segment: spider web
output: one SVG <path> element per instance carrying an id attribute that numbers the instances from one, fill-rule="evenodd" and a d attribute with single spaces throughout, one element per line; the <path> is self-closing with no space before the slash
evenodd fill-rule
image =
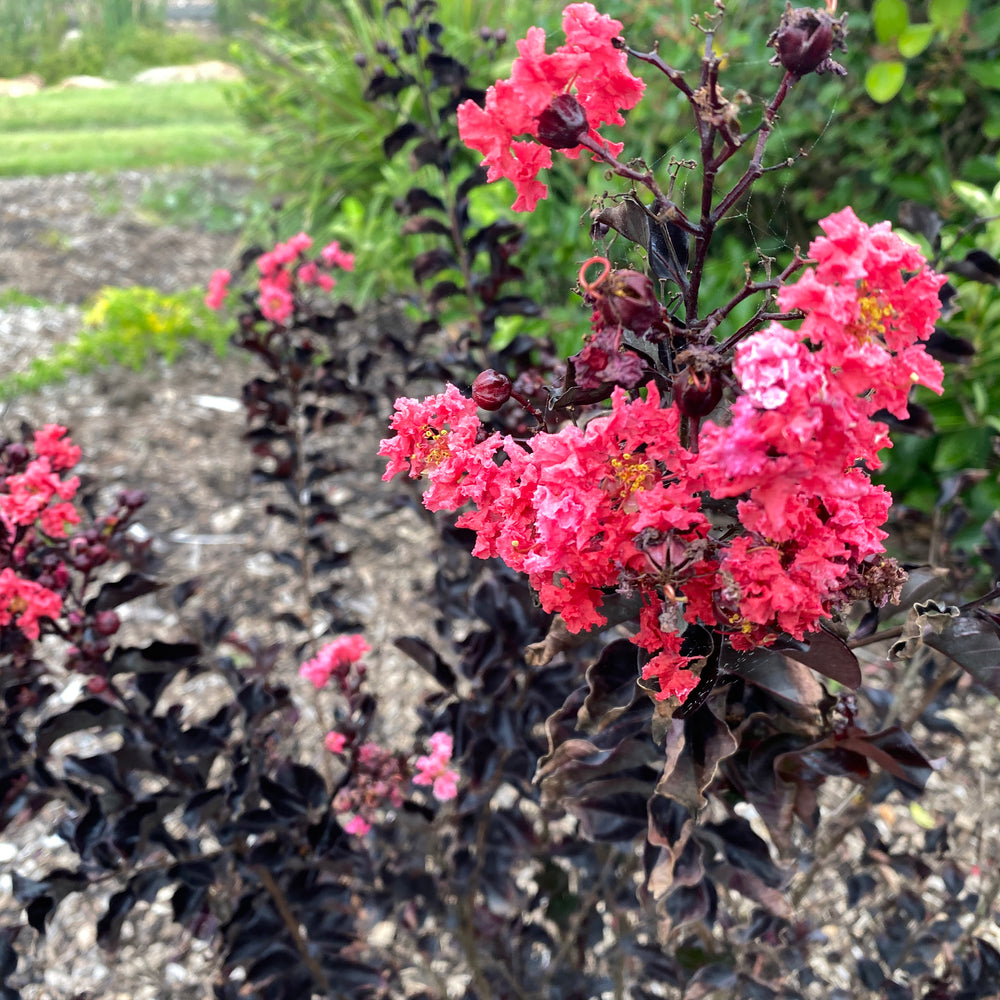
<path id="1" fill-rule="evenodd" d="M 765 170 L 791 159 L 793 164 L 769 175 L 781 178 L 780 183 L 770 183 L 766 201 L 755 201 L 754 188 L 719 222 L 706 266 L 707 292 L 718 292 L 721 283 L 735 291 L 746 277 L 742 265 L 745 261 L 753 268 L 755 277 L 762 273 L 761 259 L 774 258 L 774 272 L 780 271 L 790 260 L 799 241 L 805 240 L 802 251 L 806 250 L 809 238 L 800 231 L 797 238 L 790 232 L 797 213 L 788 196 L 795 185 L 803 182 L 803 174 L 814 151 L 821 155 L 825 136 L 840 111 L 842 96 L 836 93 L 822 126 L 803 141 L 803 134 L 784 123 L 797 115 L 795 88 L 786 99 L 773 126 L 763 159 Z M 699 217 L 702 191 L 700 163 L 697 169 L 677 168 L 672 199 L 695 220 Z M 698 129 L 692 124 L 675 145 L 651 162 L 650 166 L 664 187 L 671 160 L 696 158 L 698 147 Z M 731 188 L 749 164 L 756 139 L 752 136 L 727 163 L 716 183 L 715 202 Z M 773 96 L 773 86 L 770 92 L 748 91 L 749 103 L 741 109 L 740 122 L 744 135 L 759 122 L 762 108 Z M 760 58 L 730 61 L 722 80 L 726 97 L 732 93 L 732 82 L 740 79 L 740 67 L 757 68 L 770 61 L 768 55 Z M 741 260 L 734 259 L 732 240 L 726 248 L 728 256 L 717 256 L 719 245 L 730 235 L 737 235 L 743 248 Z M 817 81 L 807 78 L 796 87 L 807 87 Z M 703 314 L 716 303 L 705 303 L 698 311 Z M 691 113 L 685 101 L 682 111 Z"/>

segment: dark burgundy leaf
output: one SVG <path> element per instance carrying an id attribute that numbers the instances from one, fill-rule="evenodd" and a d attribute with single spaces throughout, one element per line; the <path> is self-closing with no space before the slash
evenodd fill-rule
<path id="1" fill-rule="evenodd" d="M 420 253 L 412 262 L 412 270 L 416 280 L 421 283 L 446 269 L 457 267 L 457 261 L 451 253 L 441 248 L 437 248 Z"/>
<path id="2" fill-rule="evenodd" d="M 447 208 L 441 198 L 424 188 L 415 187 L 408 190 L 399 207 L 401 214 L 414 215 L 426 209 L 433 209 L 447 215 Z"/>
<path id="3" fill-rule="evenodd" d="M 736 752 L 738 744 L 726 723 L 716 715 L 716 711 L 725 713 L 724 701 L 714 696 L 696 712 L 685 718 L 672 720 L 667 731 L 665 748 L 666 758 L 661 776 L 656 788 L 656 794 L 673 799 L 685 806 L 693 816 L 707 803 L 703 793 L 715 778 L 721 762 Z"/>
<path id="4" fill-rule="evenodd" d="M 925 629 L 922 638 L 925 645 L 942 653 L 957 663 L 992 694 L 1000 696 L 1000 627 L 991 619 L 974 611 L 948 621 L 940 627 L 940 631 L 930 628 Z"/>
<path id="5" fill-rule="evenodd" d="M 784 655 L 804 664 L 819 673 L 853 689 L 860 687 L 862 679 L 859 663 L 856 657 L 843 640 L 822 627 L 818 631 L 806 633 L 804 638 L 809 647 L 804 650 L 797 648 L 782 649 L 779 642 L 778 648 Z"/>
<path id="6" fill-rule="evenodd" d="M 452 690 L 456 681 L 456 676 L 453 670 L 425 640 L 411 636 L 395 638 L 394 645 L 402 652 L 411 658 L 438 682 L 446 690 Z"/>
<path id="7" fill-rule="evenodd" d="M 876 890 L 878 883 L 870 873 L 850 874 L 846 880 L 848 907 L 853 908 L 865 897 Z"/>
<path id="8" fill-rule="evenodd" d="M 788 878 L 773 862 L 766 842 L 754 832 L 747 821 L 741 817 L 735 817 L 716 824 L 706 824 L 702 830 L 719 839 L 719 844 L 727 860 L 736 867 L 744 869 L 754 875 L 770 888 L 777 888 L 787 884 Z"/>
<path id="9" fill-rule="evenodd" d="M 701 1000 L 723 990 L 726 997 L 733 997 L 737 995 L 735 988 L 739 980 L 736 971 L 727 965 L 719 963 L 704 966 L 697 970 L 688 983 L 684 993 L 685 1000 Z"/>
<path id="10" fill-rule="evenodd" d="M 625 713 L 635 700 L 638 693 L 637 680 L 639 673 L 637 650 L 634 644 L 622 638 L 605 647 L 597 661 L 590 666 L 585 674 L 589 692 L 577 718 L 579 728 L 586 733 L 595 734 Z"/>
<path id="11" fill-rule="evenodd" d="M 302 569 L 302 561 L 293 553 L 284 549 L 284 551 L 272 551 L 271 556 L 277 563 L 287 566 L 297 573 L 300 573 Z"/>
<path id="12" fill-rule="evenodd" d="M 171 674 L 196 666 L 201 649 L 197 644 L 187 642 L 169 643 L 155 640 L 144 647 L 130 647 L 118 649 L 113 653 L 109 667 L 109 675 L 115 675 L 123 673 L 148 674 Z"/>
<path id="13" fill-rule="evenodd" d="M 726 658 L 728 672 L 744 677 L 748 682 L 767 691 L 772 695 L 789 703 L 789 707 L 800 706 L 806 708 L 811 716 L 826 695 L 823 686 L 804 665 L 792 659 L 790 653 L 759 648 L 747 654 L 741 654 L 738 659 L 732 656 Z"/>
<path id="14" fill-rule="evenodd" d="M 7 926 L 0 929 L 0 983 L 5 983 L 15 973 L 18 962 L 18 955 L 13 944 L 18 935 L 20 928 Z"/>
<path id="15" fill-rule="evenodd" d="M 528 316 L 536 316 L 541 314 L 541 307 L 530 296 L 511 295 L 497 298 L 483 311 L 485 319 L 491 322 L 499 316 L 521 315 Z"/>
<path id="16" fill-rule="evenodd" d="M 421 166 L 432 165 L 444 170 L 448 164 L 447 146 L 441 140 L 429 138 L 419 143 L 412 151 L 413 160 Z"/>
<path id="17" fill-rule="evenodd" d="M 422 130 L 412 122 L 405 122 L 383 139 L 383 154 L 388 161 L 407 144 L 406 143 L 418 135 L 422 134 Z"/>
<path id="18" fill-rule="evenodd" d="M 463 83 L 469 72 L 467 68 L 459 61 L 446 55 L 436 52 L 431 52 L 425 60 L 425 67 L 432 73 L 432 86 L 458 86 Z"/>
<path id="19" fill-rule="evenodd" d="M 64 736 L 87 729 L 98 727 L 104 732 L 110 732 L 127 723 L 127 716 L 119 709 L 100 699 L 88 698 L 78 703 L 68 711 L 50 718 L 40 725 L 36 735 L 36 753 L 44 758 L 54 742 Z"/>
<path id="20" fill-rule="evenodd" d="M 452 234 L 451 230 L 440 220 L 427 216 L 414 216 L 407 219 L 401 228 L 402 235 L 426 234 L 431 233 L 445 236 L 450 238 Z"/>
<path id="21" fill-rule="evenodd" d="M 390 75 L 381 70 L 372 77 L 364 93 L 364 99 L 370 101 L 390 95 L 395 96 L 416 82 L 410 74 Z"/>
<path id="22" fill-rule="evenodd" d="M 86 609 L 89 614 L 112 609 L 130 601 L 162 589 L 166 585 L 138 573 L 130 572 L 117 581 L 109 582 L 102 585 L 96 597 L 87 602 Z"/>
<path id="23" fill-rule="evenodd" d="M 958 274 L 968 279 L 981 283 L 995 285 L 1000 285 L 1000 262 L 988 252 L 977 249 L 968 252 L 962 261 L 948 261 L 944 267 L 944 271 Z"/>
<path id="24" fill-rule="evenodd" d="M 466 289 L 455 282 L 451 280 L 445 280 L 434 285 L 428 296 L 428 300 L 432 305 L 436 305 L 446 298 L 465 294 Z"/>
<path id="25" fill-rule="evenodd" d="M 567 805 L 580 821 L 582 832 L 587 838 L 601 842 L 630 842 L 647 829 L 646 796 L 637 792 L 615 792 L 613 783 L 608 783 L 606 787 L 594 786 L 600 793 L 592 797 L 575 799 Z"/>
<path id="26" fill-rule="evenodd" d="M 968 363 L 977 351 L 975 345 L 967 339 L 955 336 L 940 328 L 936 327 L 926 342 L 925 347 L 928 353 L 937 360 L 946 363 Z"/>
<path id="27" fill-rule="evenodd" d="M 922 234 L 935 251 L 939 248 L 939 239 L 943 223 L 941 217 L 934 209 L 915 201 L 907 200 L 900 203 L 898 210 L 898 218 L 900 225 L 914 233 Z"/>
<path id="28" fill-rule="evenodd" d="M 857 730 L 849 731 L 846 736 L 837 738 L 836 744 L 838 748 L 863 755 L 900 780 L 922 789 L 933 772 L 931 765 L 918 750 L 911 737 L 899 727 L 894 726 L 874 734 L 868 734 Z"/>
<path id="29" fill-rule="evenodd" d="M 98 921 L 96 929 L 98 943 L 102 948 L 113 950 L 117 948 L 122 925 L 126 917 L 134 906 L 137 900 L 131 889 L 128 888 L 113 894 L 108 901 L 107 908 Z"/>
<path id="30" fill-rule="evenodd" d="M 105 834 L 107 830 L 107 822 L 101 807 L 101 798 L 95 794 L 91 799 L 87 810 L 77 823 L 73 831 L 72 843 L 83 860 L 89 860 L 95 845 Z"/>

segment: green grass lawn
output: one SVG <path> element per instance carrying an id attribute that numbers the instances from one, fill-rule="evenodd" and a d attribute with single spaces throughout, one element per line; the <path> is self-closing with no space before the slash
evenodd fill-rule
<path id="1" fill-rule="evenodd" d="M 161 166 L 182 167 L 247 161 L 254 144 L 226 100 L 227 84 L 197 83 L 154 86 L 123 84 L 110 89 L 50 91 L 18 98 L 0 98 L 0 176 L 48 175 L 76 171 L 110 171 Z"/>

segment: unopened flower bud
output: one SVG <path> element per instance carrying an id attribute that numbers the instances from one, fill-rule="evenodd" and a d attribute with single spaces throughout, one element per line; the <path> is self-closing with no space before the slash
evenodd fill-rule
<path id="1" fill-rule="evenodd" d="M 10 465 L 14 466 L 18 466 L 27 462 L 29 458 L 29 453 L 27 447 L 19 441 L 8 445 L 5 451 L 5 458 Z"/>
<path id="2" fill-rule="evenodd" d="M 496 411 L 510 398 L 512 389 L 511 380 L 506 376 L 492 369 L 488 369 L 477 376 L 472 385 L 472 397 L 477 406 L 488 411 Z"/>
<path id="3" fill-rule="evenodd" d="M 537 118 L 537 139 L 544 145 L 554 149 L 572 149 L 580 144 L 580 137 L 589 131 L 589 124 L 583 108 L 572 94 L 559 94 L 553 98 L 549 105 Z"/>
<path id="4" fill-rule="evenodd" d="M 104 610 L 97 613 L 94 620 L 94 627 L 96 632 L 102 636 L 109 636 L 115 634 L 121 626 L 120 618 L 114 610 Z"/>
<path id="5" fill-rule="evenodd" d="M 768 39 L 767 46 L 775 48 L 776 54 L 771 61 L 773 65 L 781 65 L 798 79 L 812 72 L 822 74 L 828 71 L 841 76 L 846 75 L 846 69 L 830 57 L 834 48 L 846 51 L 845 37 L 847 32 L 844 22 L 845 14 L 835 20 L 825 9 L 793 8 L 789 2 L 781 18 L 779 26 Z"/>
<path id="6" fill-rule="evenodd" d="M 690 417 L 703 417 L 712 412 L 721 399 L 723 388 L 718 372 L 697 372 L 689 366 L 681 370 L 674 379 L 673 389 L 675 405 L 682 415 Z"/>

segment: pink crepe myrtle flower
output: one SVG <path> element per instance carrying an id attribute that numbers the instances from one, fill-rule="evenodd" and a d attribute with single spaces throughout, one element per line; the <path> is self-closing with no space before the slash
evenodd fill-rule
<path id="1" fill-rule="evenodd" d="M 555 432 L 540 431 L 524 442 L 485 432 L 476 403 L 451 386 L 426 400 L 398 399 L 391 425 L 397 436 L 381 442 L 380 453 L 389 459 L 385 480 L 401 472 L 429 479 L 423 502 L 430 510 L 462 510 L 456 524 L 476 532 L 475 556 L 496 557 L 527 576 L 545 611 L 559 613 L 571 633 L 604 625 L 604 595 L 614 590 L 637 594 L 642 605 L 635 643 L 650 654 L 642 675 L 657 684 L 656 697 L 685 699 L 698 681 L 691 658 L 682 654 L 682 621 L 717 629 L 739 650 L 768 644 L 784 633 L 800 640 L 827 616 L 862 596 L 882 606 L 897 593 L 903 572 L 884 554 L 884 529 L 892 497 L 868 475 L 880 465 L 879 451 L 890 444 L 886 425 L 873 418 L 881 408 L 905 417 L 910 388 L 917 383 L 941 392 L 941 368 L 924 350 L 940 309 L 937 294 L 944 278 L 932 272 L 919 252 L 891 232 L 887 222 L 868 227 L 848 208 L 822 221 L 824 233 L 809 248 L 814 264 L 778 293 L 783 310 L 802 309 L 805 318 L 796 330 L 774 322 L 737 345 L 732 369 L 739 391 L 725 423 L 702 423 L 696 450 L 682 447 L 678 405 L 664 405 L 654 382 L 637 399 L 616 388 L 610 407 L 581 426 L 569 423 Z M 704 497 L 737 499 L 734 518 L 722 524 L 701 508 Z"/>
<path id="2" fill-rule="evenodd" d="M 603 124 L 624 124 L 620 111 L 635 107 L 642 95 L 645 83 L 628 71 L 626 53 L 612 44 L 623 28 L 620 21 L 598 13 L 591 3 L 573 3 L 564 8 L 562 25 L 567 40 L 549 55 L 545 50 L 545 31 L 538 27 L 529 28 L 526 38 L 517 43 L 519 54 L 512 65 L 510 78 L 488 88 L 484 108 L 469 100 L 459 106 L 457 114 L 460 136 L 467 145 L 483 154 L 489 182 L 505 177 L 514 183 L 517 194 L 514 211 L 532 211 L 538 200 L 547 196 L 547 186 L 536 179 L 539 171 L 551 166 L 551 148 L 560 148 L 569 158 L 577 158 L 584 148 L 569 138 L 539 145 L 540 117 L 565 103 L 565 94 L 574 96 L 570 104 L 583 131 L 617 156 L 624 146 L 605 141 L 596 130 Z M 526 135 L 532 139 L 515 138 Z"/>
<path id="3" fill-rule="evenodd" d="M 355 264 L 355 255 L 342 250 L 339 241 L 333 241 L 321 249 L 321 258 L 328 267 L 333 267 L 335 266 L 347 271 L 353 271 Z"/>
<path id="4" fill-rule="evenodd" d="M 208 290 L 205 299 L 205 303 L 210 309 L 217 310 L 222 307 L 228 295 L 231 276 L 230 271 L 223 269 L 216 269 L 209 280 Z"/>
<path id="5" fill-rule="evenodd" d="M 83 451 L 71 442 L 66 428 L 56 424 L 47 424 L 34 432 L 34 449 L 37 457 L 48 459 L 52 469 L 56 471 L 66 470 L 75 466 L 80 459 Z"/>
<path id="6" fill-rule="evenodd" d="M 347 673 L 351 666 L 361 660 L 365 653 L 371 650 L 361 634 L 342 635 L 322 647 L 315 657 L 302 664 L 299 672 L 301 677 L 310 681 L 318 689 L 323 688 L 334 674 L 342 681 L 346 678 Z"/>
<path id="7" fill-rule="evenodd" d="M 436 732 L 430 737 L 431 755 L 419 757 L 415 764 L 418 773 L 412 779 L 415 785 L 431 785 L 434 797 L 440 801 L 446 801 L 456 797 L 457 791 L 458 773 L 446 767 L 451 759 L 453 748 L 453 738 L 445 732 Z"/>
<path id="8" fill-rule="evenodd" d="M 354 815 L 344 827 L 346 833 L 358 836 L 362 836 L 368 833 L 371 829 L 371 824 L 360 816 Z"/>
<path id="9" fill-rule="evenodd" d="M 33 581 L 21 579 L 9 566 L 0 571 L 0 628 L 13 624 L 29 639 L 38 639 L 40 634 L 39 620 L 44 618 L 54 620 L 58 617 L 62 609 L 62 598 L 47 588 Z"/>
<path id="10" fill-rule="evenodd" d="M 294 309 L 294 298 L 290 291 L 274 281 L 262 279 L 259 286 L 259 296 L 258 301 L 261 312 L 265 318 L 279 324 L 285 324 L 292 316 Z"/>
<path id="11" fill-rule="evenodd" d="M 344 750 L 347 744 L 347 737 L 342 733 L 335 731 L 327 732 L 324 742 L 325 748 L 332 753 L 337 754 L 341 754 Z"/>
<path id="12" fill-rule="evenodd" d="M 35 523 L 54 499 L 68 501 L 73 498 L 79 485 L 79 478 L 75 476 L 64 480 L 54 471 L 48 456 L 32 460 L 22 473 L 11 475 L 6 478 L 7 493 L 0 494 L 0 521 L 12 536 L 18 526 L 27 526 Z M 58 515 L 49 515 L 43 529 L 61 538 L 66 532 L 56 527 L 63 522 L 77 523 L 80 517 L 66 507 L 60 506 Z"/>

